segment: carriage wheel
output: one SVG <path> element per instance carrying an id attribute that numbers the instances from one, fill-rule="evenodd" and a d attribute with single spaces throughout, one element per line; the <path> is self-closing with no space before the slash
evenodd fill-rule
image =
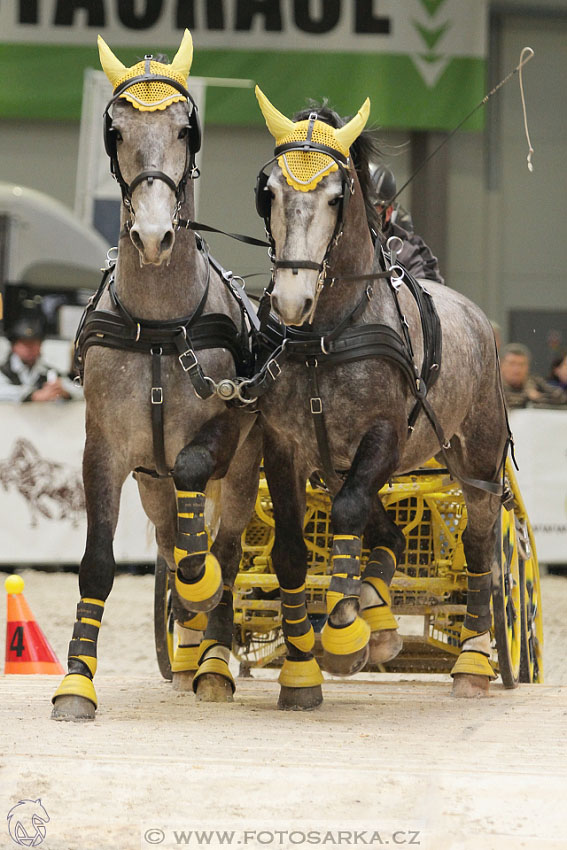
<path id="1" fill-rule="evenodd" d="M 168 580 L 169 571 L 165 560 L 158 554 L 156 559 L 155 574 L 154 609 L 154 630 L 156 653 L 159 670 L 164 679 L 171 681 L 173 677 L 171 666 L 173 654 L 173 616 L 171 610 L 171 593 L 169 589 Z"/>
<path id="2" fill-rule="evenodd" d="M 503 684 L 507 688 L 515 688 L 520 680 L 520 666 L 522 651 L 522 637 L 526 632 L 526 611 L 521 598 L 521 587 L 520 564 L 514 512 L 501 509 L 501 530 L 499 550 L 500 571 L 499 580 L 493 584 L 492 598 L 493 616 L 493 627 L 498 655 L 498 665 Z"/>
<path id="3" fill-rule="evenodd" d="M 519 556 L 521 584 L 521 603 L 525 613 L 520 662 L 520 683 L 542 683 L 544 679 L 543 666 L 543 625 L 539 571 L 538 561 L 531 528 L 525 519 L 521 520 L 516 518 L 519 546 Z"/>

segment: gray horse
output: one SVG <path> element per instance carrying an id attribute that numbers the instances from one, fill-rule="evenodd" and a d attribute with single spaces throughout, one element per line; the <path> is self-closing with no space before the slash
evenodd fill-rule
<path id="1" fill-rule="evenodd" d="M 279 374 L 260 402 L 264 439 L 264 465 L 273 503 L 276 532 L 272 555 L 281 590 L 284 635 L 288 653 L 280 678 L 280 708 L 312 708 L 321 702 L 321 673 L 312 652 L 315 637 L 305 607 L 306 550 L 302 534 L 306 480 L 319 471 L 334 496 L 332 507 L 332 576 L 327 596 L 328 619 L 322 634 L 323 664 L 332 674 L 349 675 L 362 669 L 369 658 L 375 664 L 393 659 L 403 646 L 390 607 L 389 585 L 404 547 L 404 537 L 388 517 L 376 494 L 394 473 L 412 470 L 436 455 L 462 483 L 469 521 L 463 537 L 468 568 L 468 599 L 460 653 L 452 673 L 455 696 L 485 695 L 494 673 L 490 665 L 491 588 L 498 555 L 503 466 L 508 434 L 493 332 L 481 310 L 463 296 L 438 284 L 413 281 L 395 262 L 397 244 L 387 253 L 372 239 L 372 207 L 367 193 L 370 135 L 362 132 L 369 112 L 369 102 L 346 124 L 327 107 L 308 109 L 289 121 L 257 90 L 258 101 L 276 145 L 271 173 L 261 170 L 257 188 L 257 205 L 272 240 L 275 261 L 270 295 L 273 314 L 264 327 Z M 362 537 L 371 554 L 362 577 L 360 559 Z"/>
<path id="2" fill-rule="evenodd" d="M 181 646 L 177 666 L 182 688 L 190 681 L 200 698 L 230 700 L 234 683 L 227 665 L 232 638 L 226 615 L 241 554 L 240 538 L 252 510 L 257 489 L 261 444 L 253 415 L 227 406 L 217 391 L 223 379 L 233 377 L 248 357 L 248 329 L 229 276 L 209 257 L 202 239 L 178 224 L 194 217 L 192 178 L 197 175 L 193 158 L 200 145 L 197 109 L 185 87 L 192 57 L 191 37 L 187 31 L 171 65 L 148 57 L 128 70 L 99 38 L 100 61 L 115 91 L 105 114 L 105 144 L 124 199 L 117 264 L 111 269 L 79 336 L 86 404 L 86 439 L 83 468 L 88 524 L 86 548 L 79 574 L 81 599 L 69 652 L 69 670 L 54 697 L 55 719 L 93 718 L 97 700 L 92 680 L 96 669 L 96 643 L 105 601 L 112 587 L 115 568 L 112 543 L 118 517 L 121 488 L 127 476 L 134 470 L 144 510 L 155 527 L 159 552 L 169 565 L 175 615 L 181 626 Z M 205 520 L 205 490 L 216 493 L 217 530 L 212 547 Z M 128 639 L 128 624 L 124 622 L 124 640 Z M 208 613 L 206 633 L 198 649 Z"/>

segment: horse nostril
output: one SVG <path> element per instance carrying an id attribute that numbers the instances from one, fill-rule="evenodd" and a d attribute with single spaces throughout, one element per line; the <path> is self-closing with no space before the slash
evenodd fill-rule
<path id="1" fill-rule="evenodd" d="M 313 299 L 309 298 L 305 300 L 304 313 L 304 317 L 307 317 L 311 311 L 313 304 Z"/>
<path id="2" fill-rule="evenodd" d="M 272 294 L 271 299 L 271 304 L 274 311 L 279 315 L 279 307 L 277 297 Z"/>
<path id="3" fill-rule="evenodd" d="M 144 250 L 144 245 L 142 240 L 138 233 L 134 228 L 130 232 L 130 236 L 133 243 L 137 250 L 142 254 Z"/>
<path id="4" fill-rule="evenodd" d="M 174 235 L 172 230 L 167 231 L 161 242 L 160 249 L 163 254 L 172 248 L 174 239 Z"/>

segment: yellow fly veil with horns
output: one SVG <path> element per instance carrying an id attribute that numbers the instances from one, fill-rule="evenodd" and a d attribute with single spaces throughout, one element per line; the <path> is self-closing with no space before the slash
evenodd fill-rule
<path id="1" fill-rule="evenodd" d="M 182 93 L 164 81 L 137 82 L 120 95 L 141 111 L 149 111 L 162 110 L 171 104 L 185 99 Z M 185 87 L 192 63 L 193 53 L 193 44 L 190 32 L 186 28 L 179 50 L 170 65 L 153 60 L 149 60 L 149 70 L 151 74 L 168 77 Z M 125 81 L 146 74 L 146 60 L 142 60 L 130 68 L 126 68 L 117 58 L 99 34 L 98 46 L 101 65 L 114 90 Z"/>
<path id="2" fill-rule="evenodd" d="M 278 163 L 289 185 L 299 191 L 311 191 L 327 175 L 338 169 L 338 165 L 331 156 L 319 151 L 300 151 L 290 150 L 278 157 Z M 368 97 L 358 112 L 347 124 L 340 128 L 334 128 L 322 121 L 314 120 L 312 127 L 311 140 L 316 144 L 323 144 L 347 159 L 350 147 L 363 130 L 367 122 L 370 110 L 370 101 Z M 296 142 L 306 141 L 311 122 L 307 120 L 293 122 L 276 109 L 257 85 L 255 92 L 268 129 L 276 141 L 276 146 Z"/>

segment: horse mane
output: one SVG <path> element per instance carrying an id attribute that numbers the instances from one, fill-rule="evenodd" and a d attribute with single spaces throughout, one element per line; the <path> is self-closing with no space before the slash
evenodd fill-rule
<path id="1" fill-rule="evenodd" d="M 373 130 L 364 130 L 350 147 L 353 162 L 361 187 L 369 228 L 377 233 L 381 231 L 381 225 L 379 216 L 374 207 L 374 192 L 371 179 L 370 165 L 383 156 Z M 293 122 L 307 120 L 312 112 L 316 112 L 320 120 L 335 128 L 341 127 L 349 121 L 352 116 L 342 117 L 329 106 L 326 98 L 320 103 L 313 101 L 308 101 L 308 106 L 296 113 L 293 117 Z"/>

